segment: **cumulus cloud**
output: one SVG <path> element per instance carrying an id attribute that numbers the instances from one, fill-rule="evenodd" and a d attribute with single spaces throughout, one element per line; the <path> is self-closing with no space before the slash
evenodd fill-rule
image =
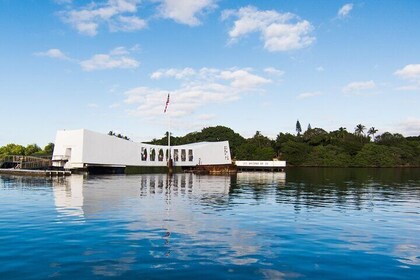
<path id="1" fill-rule="evenodd" d="M 420 81 L 420 64 L 411 64 L 407 65 L 401 69 L 397 70 L 394 74 L 399 77 L 403 79 L 409 80 Z"/>
<path id="2" fill-rule="evenodd" d="M 269 83 L 272 81 L 270 80 L 257 75 L 252 74 L 248 71 L 240 69 L 241 70 L 231 70 L 223 71 L 219 74 L 222 79 L 231 81 L 230 85 L 235 88 L 242 88 L 246 89 L 255 88 L 260 85 Z"/>
<path id="3" fill-rule="evenodd" d="M 337 16 L 342 19 L 348 16 L 352 9 L 353 9 L 353 5 L 352 3 L 348 3 L 344 5 L 338 10 Z"/>
<path id="4" fill-rule="evenodd" d="M 91 71 L 98 70 L 113 69 L 117 68 L 124 69 L 137 68 L 140 63 L 132 57 L 126 56 L 129 54 L 128 50 L 123 47 L 118 47 L 111 51 L 107 54 L 98 54 L 94 55 L 89 59 L 81 61 L 80 65 L 84 71 Z"/>
<path id="5" fill-rule="evenodd" d="M 216 7 L 215 0 L 159 0 L 160 4 L 158 8 L 160 15 L 164 18 L 171 19 L 178 23 L 185 24 L 191 26 L 195 26 L 200 24 L 201 22 L 198 17 L 204 13 L 213 9 Z"/>
<path id="6" fill-rule="evenodd" d="M 314 97 L 322 95 L 322 93 L 320 92 L 305 92 L 300 94 L 299 94 L 297 98 L 300 99 L 305 99 Z"/>
<path id="7" fill-rule="evenodd" d="M 179 118 L 193 114 L 199 108 L 206 105 L 218 103 L 229 102 L 240 99 L 242 94 L 262 91 L 261 87 L 271 82 L 268 78 L 252 73 L 252 69 L 245 68 L 241 69 L 235 68 L 227 69 L 205 68 L 197 69 L 189 68 L 179 69 L 172 68 L 168 69 L 161 69 L 151 74 L 151 79 L 162 79 L 167 78 L 174 79 L 180 83 L 176 89 L 168 90 L 159 88 L 139 87 L 130 90 L 125 93 L 125 97 L 124 103 L 130 107 L 129 114 L 140 116 L 147 119 L 152 119 L 162 114 L 167 95 L 170 91 L 171 95 L 168 113 L 173 117 Z"/>
<path id="8" fill-rule="evenodd" d="M 369 81 L 354 82 L 347 84 L 345 87 L 344 86 L 342 91 L 345 93 L 360 93 L 363 91 L 370 90 L 376 88 L 376 84 L 371 80 Z"/>
<path id="9" fill-rule="evenodd" d="M 286 51 L 304 48 L 309 46 L 315 41 L 315 37 L 311 36 L 313 28 L 310 22 L 301 19 L 297 16 L 291 13 L 281 13 L 274 10 L 269 10 L 261 11 L 251 5 L 237 10 L 225 10 L 222 14 L 222 20 L 227 20 L 231 18 L 235 18 L 233 26 L 229 32 L 230 42 L 234 42 L 240 38 L 252 33 L 259 33 L 261 39 L 264 43 L 264 48 L 271 52 Z"/>
<path id="10" fill-rule="evenodd" d="M 146 26 L 146 21 L 136 16 L 137 8 L 139 4 L 140 0 L 108 0 L 107 2 L 98 4 L 94 2 L 88 5 L 78 9 L 71 9 L 61 12 L 60 14 L 64 22 L 68 23 L 80 33 L 85 35 L 92 36 L 96 35 L 101 24 L 107 24 L 111 32 L 112 31 L 133 31 L 141 29 Z"/>
<path id="11" fill-rule="evenodd" d="M 60 50 L 58 49 L 50 49 L 44 52 L 38 52 L 33 54 L 37 56 L 42 56 L 57 59 L 65 60 L 69 60 L 71 59 Z"/>
<path id="12" fill-rule="evenodd" d="M 400 78 L 409 82 L 409 84 L 396 88 L 397 90 L 406 91 L 415 91 L 420 89 L 420 64 L 410 64 L 394 72 L 394 75 Z"/>

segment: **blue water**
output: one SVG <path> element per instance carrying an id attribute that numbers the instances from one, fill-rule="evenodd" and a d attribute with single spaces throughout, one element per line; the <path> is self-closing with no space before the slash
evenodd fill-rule
<path id="1" fill-rule="evenodd" d="M 236 176 L 198 176 L 190 174 L 177 174 L 172 177 L 165 175 L 95 176 L 84 177 L 74 175 L 66 179 L 52 179 L 0 176 L 0 279 L 42 279 L 46 278 L 75 279 L 120 278 L 152 279 L 181 278 L 220 279 L 400 279 L 420 279 L 420 169 L 384 169 L 380 170 L 336 169 L 293 169 L 283 173 L 241 173 Z"/>

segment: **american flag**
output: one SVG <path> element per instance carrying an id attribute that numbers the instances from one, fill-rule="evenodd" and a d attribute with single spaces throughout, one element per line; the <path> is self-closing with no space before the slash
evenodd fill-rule
<path id="1" fill-rule="evenodd" d="M 170 94 L 168 93 L 166 104 L 165 106 L 164 113 L 166 113 L 170 99 Z"/>

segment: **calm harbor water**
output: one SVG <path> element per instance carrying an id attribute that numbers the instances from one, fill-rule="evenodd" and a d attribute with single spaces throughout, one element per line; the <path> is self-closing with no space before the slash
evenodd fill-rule
<path id="1" fill-rule="evenodd" d="M 0 279 L 36 279 L 45 278 L 86 279 L 111 277 L 144 279 L 181 278 L 220 279 L 364 279 L 368 278 L 387 279 L 420 279 L 420 169 L 292 169 L 284 173 L 240 173 L 235 176 L 198 176 L 190 174 L 177 174 L 169 178 L 166 174 L 119 176 L 74 176 L 64 179 L 52 179 L 0 176 Z"/>

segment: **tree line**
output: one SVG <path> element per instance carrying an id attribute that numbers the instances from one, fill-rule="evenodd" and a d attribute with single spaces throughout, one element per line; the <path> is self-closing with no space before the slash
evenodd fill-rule
<path id="1" fill-rule="evenodd" d="M 296 126 L 296 134 L 280 132 L 275 139 L 271 139 L 258 131 L 251 138 L 245 138 L 230 128 L 223 126 L 208 127 L 196 132 L 189 133 L 184 136 L 175 137 L 171 136 L 171 145 L 180 145 L 205 141 L 229 141 L 232 159 L 241 160 L 286 160 L 289 166 L 341 167 L 420 167 L 420 136 L 410 137 L 405 137 L 401 134 L 386 132 L 376 136 L 378 130 L 373 127 L 368 129 L 362 124 L 357 124 L 352 132 L 343 127 L 329 132 L 321 128 L 312 128 L 310 124 L 304 132 L 298 120 Z M 54 143 L 49 143 L 43 149 L 34 143 L 26 146 L 14 144 L 9 144 L 0 148 L 0 157 L 7 155 L 30 155 L 34 156 L 53 155 Z M 167 145 L 168 132 L 160 139 L 153 139 L 149 144 Z M 109 135 L 129 140 L 127 136 L 115 134 L 110 131 Z"/>
<path id="2" fill-rule="evenodd" d="M 378 131 L 374 126 L 368 129 L 363 124 L 358 124 L 351 133 L 344 126 L 329 132 L 321 128 L 312 128 L 309 124 L 307 130 L 303 132 L 299 120 L 296 124 L 296 134 L 286 133 L 279 133 L 273 140 L 257 131 L 253 137 L 245 138 L 228 127 L 220 126 L 205 128 L 198 132 L 193 132 L 180 137 L 171 137 L 171 145 L 179 145 L 203 141 L 220 141 L 229 140 L 231 149 L 232 158 L 238 160 L 286 160 L 289 166 L 339 167 L 420 167 L 420 136 L 414 137 L 405 137 L 401 134 L 388 132 L 375 136 Z M 167 134 L 160 139 L 152 139 L 151 144 L 167 145 Z"/>
<path id="3" fill-rule="evenodd" d="M 53 143 L 49 143 L 43 148 L 40 147 L 36 144 L 30 144 L 26 146 L 27 147 L 17 144 L 15 144 L 11 143 L 4 146 L 0 147 L 0 158 L 4 156 L 11 155 L 37 156 L 52 156 L 54 148 L 54 144 Z"/>

